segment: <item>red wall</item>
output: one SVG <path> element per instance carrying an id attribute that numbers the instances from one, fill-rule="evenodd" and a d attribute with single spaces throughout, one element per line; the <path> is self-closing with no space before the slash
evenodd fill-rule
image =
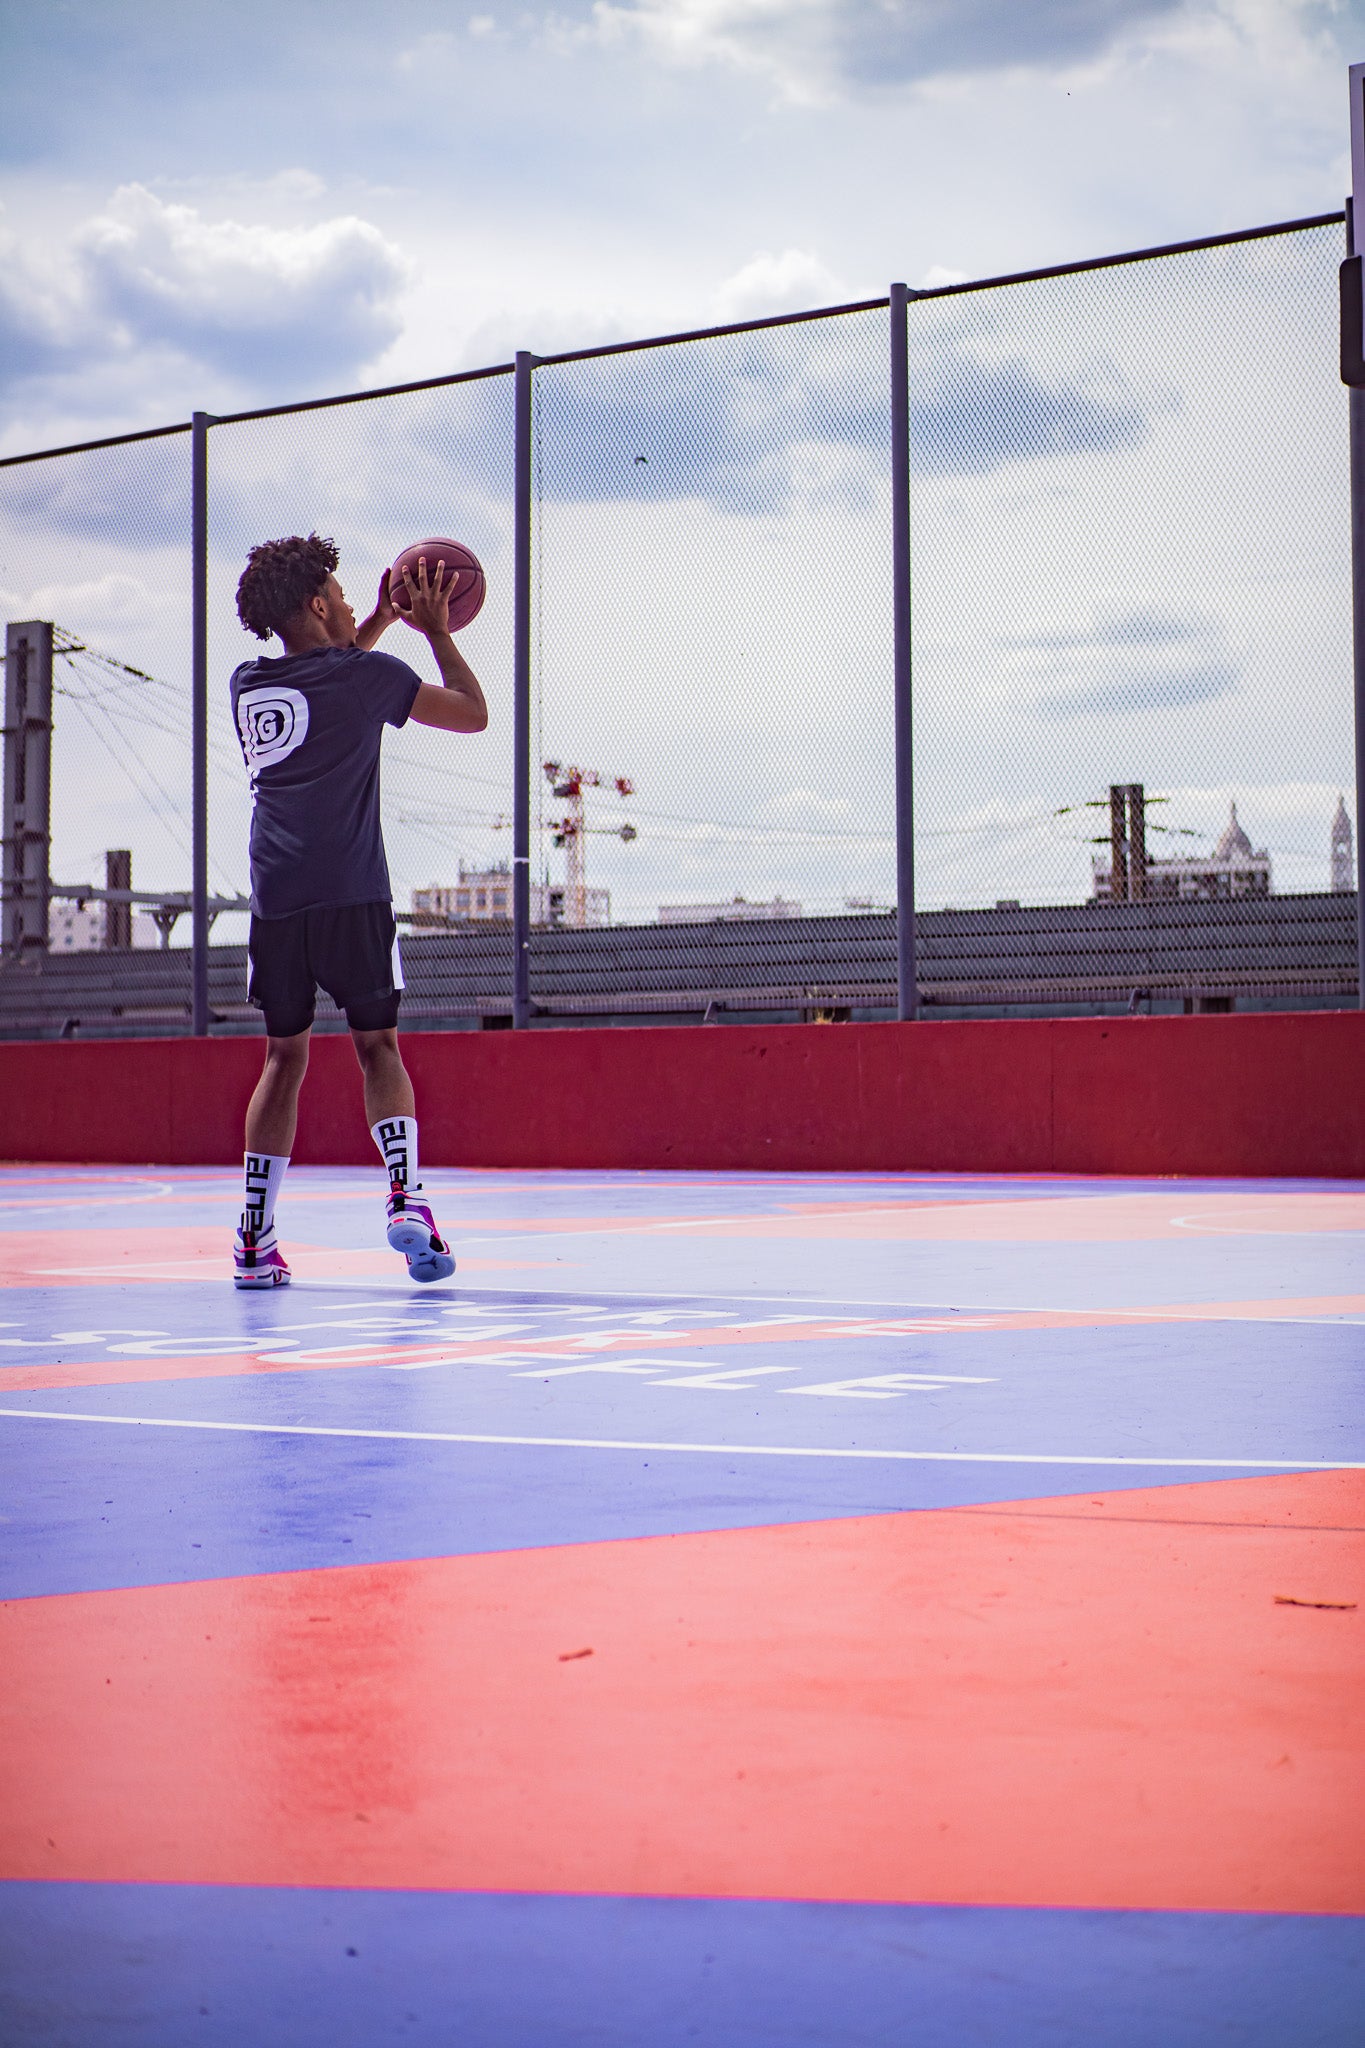
<path id="1" fill-rule="evenodd" d="M 403 1043 L 417 1087 L 424 1157 L 433 1164 L 525 1167 L 1060 1171 L 1089 1173 L 1365 1176 L 1365 1012 L 1212 1017 L 569 1030 L 411 1035 Z M 258 1039 L 0 1044 L 0 1159 L 218 1165 L 240 1159 L 242 1114 L 262 1058 Z M 367 1164 L 372 1156 L 349 1040 L 318 1037 L 304 1093 L 296 1158 L 304 1163 Z"/>

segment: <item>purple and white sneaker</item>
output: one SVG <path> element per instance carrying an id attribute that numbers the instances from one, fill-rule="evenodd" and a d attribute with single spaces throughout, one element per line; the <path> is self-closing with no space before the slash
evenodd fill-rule
<path id="1" fill-rule="evenodd" d="M 234 1249 L 234 1285 L 240 1289 L 262 1289 L 289 1285 L 291 1278 L 290 1270 L 278 1247 L 275 1230 L 272 1224 L 260 1232 L 238 1228 Z"/>
<path id="2" fill-rule="evenodd" d="M 439 1235 L 430 1207 L 420 1188 L 408 1190 L 396 1181 L 391 1185 L 387 1208 L 387 1240 L 391 1248 L 406 1256 L 410 1277 L 417 1283 L 429 1283 L 450 1277 L 457 1267 L 449 1246 Z"/>

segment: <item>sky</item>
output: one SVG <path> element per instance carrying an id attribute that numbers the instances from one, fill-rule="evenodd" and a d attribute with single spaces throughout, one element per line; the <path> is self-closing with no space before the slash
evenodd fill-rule
<path id="1" fill-rule="evenodd" d="M 1337 208 L 1348 185 L 1344 66 L 1365 48 L 1360 0 L 641 0 L 403 8 L 344 0 L 237 0 L 230 11 L 183 7 L 178 0 L 48 0 L 0 10 L 0 67 L 9 82 L 0 151 L 0 431 L 6 452 L 77 434 L 471 367 L 525 347 L 544 350 L 882 293 L 889 281 L 986 276 Z"/>
<path id="2" fill-rule="evenodd" d="M 229 13 L 148 0 L 55 0 L 0 12 L 0 453 L 506 361 L 518 346 L 544 352 L 881 295 L 894 277 L 922 288 L 1336 210 L 1347 188 L 1346 64 L 1365 53 L 1360 0 L 601 0 L 546 6 L 235 5 Z M 1076 900 L 1089 886 L 1084 832 L 1048 820 L 1117 779 L 1149 779 L 1191 833 L 1217 831 L 1235 794 L 1292 886 L 1318 886 L 1337 785 L 1350 778 L 1344 702 L 1342 447 L 1326 317 L 1337 251 L 1324 244 L 1304 270 L 1290 249 L 1090 290 L 1087 298 L 939 300 L 915 341 L 916 575 L 927 901 Z M 668 354 L 546 388 L 540 688 L 543 748 L 636 778 L 640 841 L 595 844 L 589 866 L 633 916 L 676 897 L 780 893 L 822 909 L 886 895 L 890 873 L 882 331 L 861 320 L 743 356 Z M 391 773 L 392 841 L 402 889 L 505 851 L 506 452 L 490 422 L 505 387 L 485 384 L 461 407 L 259 435 L 215 430 L 215 660 L 244 658 L 230 610 L 232 569 L 262 523 L 335 528 L 364 582 L 412 527 L 464 532 L 485 554 L 492 594 L 477 644 L 494 689 L 494 728 L 450 769 Z M 177 684 L 184 648 L 177 442 L 117 471 L 0 472 L 0 599 L 9 616 L 48 615 Z M 68 707 L 59 861 L 90 871 L 121 825 L 92 701 Z M 224 729 L 215 781 L 219 886 L 241 885 L 244 806 Z M 142 805 L 138 872 L 168 887 L 185 862 Z M 175 708 L 142 767 L 180 788 Z M 677 726 L 701 665 L 725 702 Z M 1237 376 L 1213 375 L 1208 335 L 1235 336 Z M 656 648 L 641 675 L 641 620 Z"/>

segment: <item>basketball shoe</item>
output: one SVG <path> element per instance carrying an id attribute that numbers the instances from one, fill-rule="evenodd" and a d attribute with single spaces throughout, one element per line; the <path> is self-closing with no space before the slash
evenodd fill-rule
<path id="1" fill-rule="evenodd" d="M 290 1270 L 278 1247 L 273 1223 L 262 1232 L 237 1228 L 234 1250 L 234 1285 L 240 1289 L 259 1289 L 289 1285 L 291 1278 Z"/>
<path id="2" fill-rule="evenodd" d="M 391 1185 L 387 1207 L 387 1239 L 390 1247 L 406 1256 L 411 1279 L 420 1283 L 429 1283 L 450 1277 L 457 1267 L 449 1246 L 438 1233 L 430 1207 L 420 1188 L 406 1189 L 396 1181 Z"/>

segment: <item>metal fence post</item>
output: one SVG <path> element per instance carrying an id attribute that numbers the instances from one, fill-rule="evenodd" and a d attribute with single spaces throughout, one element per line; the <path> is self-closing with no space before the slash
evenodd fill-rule
<path id="1" fill-rule="evenodd" d="M 531 1016 L 529 964 L 530 906 L 531 693 L 532 511 L 532 378 L 535 359 L 530 352 L 518 351 L 515 358 L 514 399 L 514 618 L 513 653 L 513 1029 L 528 1028 Z"/>
<path id="2" fill-rule="evenodd" d="M 1365 858 L 1365 391 L 1353 386 L 1348 388 L 1354 706 L 1357 1007 L 1365 1010 Z M 1353 196 L 1345 202 L 1346 251 L 1348 256 L 1359 254 L 1356 241 Z M 1356 69 L 1351 74 L 1354 91 Z"/>
<path id="3" fill-rule="evenodd" d="M 1358 1008 L 1365 1009 L 1365 856 L 1365 391 L 1353 388 L 1349 392 L 1352 612 L 1353 626 L 1356 898 Z"/>
<path id="4" fill-rule="evenodd" d="M 208 973 L 209 916 L 208 911 L 208 764 L 207 585 L 208 508 L 207 495 L 207 439 L 210 416 L 198 410 L 192 416 L 191 455 L 192 637 L 192 703 L 191 708 L 192 784 L 191 967 L 193 1036 L 206 1037 L 209 1031 Z"/>
<path id="5" fill-rule="evenodd" d="M 51 877 L 51 773 L 52 769 L 54 625 L 47 621 L 24 621 L 6 626 L 4 692 L 3 799 L 0 830 L 0 952 L 15 959 L 42 960 L 50 951 Z"/>
<path id="6" fill-rule="evenodd" d="M 890 286 L 890 320 L 892 559 L 897 920 L 898 1018 L 910 1021 L 917 1016 L 919 1004 L 915 920 L 910 525 L 910 444 L 907 306 L 910 293 L 903 282 Z"/>

